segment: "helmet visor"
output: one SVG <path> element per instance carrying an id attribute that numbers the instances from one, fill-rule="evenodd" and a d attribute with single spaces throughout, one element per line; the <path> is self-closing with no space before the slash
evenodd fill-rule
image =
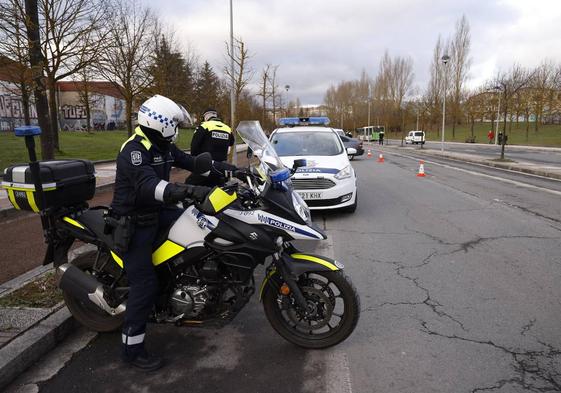
<path id="1" fill-rule="evenodd" d="M 193 121 L 190 115 L 186 109 L 181 105 L 177 104 L 180 109 L 181 113 L 180 118 L 176 119 L 178 123 L 181 127 L 188 127 L 192 125 L 193 125 Z"/>

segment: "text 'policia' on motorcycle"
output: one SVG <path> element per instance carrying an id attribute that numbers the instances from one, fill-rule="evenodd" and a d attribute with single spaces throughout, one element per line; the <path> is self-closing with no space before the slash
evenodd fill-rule
<path id="1" fill-rule="evenodd" d="M 198 173 L 214 172 L 226 175 L 224 168 L 216 168 L 208 156 L 193 157 L 180 155 L 173 144 L 177 131 L 176 124 L 189 116 L 174 102 L 178 111 L 168 116 L 145 104 L 143 113 L 150 118 L 150 126 L 162 119 L 176 129 L 173 133 L 164 133 L 154 142 L 142 126 L 123 147 L 116 165 L 132 170 L 135 166 L 143 167 L 144 174 L 132 176 L 134 183 L 127 186 L 135 199 L 145 201 L 149 209 L 125 211 L 133 199 L 116 186 L 112 210 L 102 206 L 89 207 L 85 201 L 92 198 L 95 182 L 92 163 L 76 160 L 41 163 L 41 171 L 51 171 L 54 185 L 44 188 L 44 199 L 38 195 L 26 170 L 17 169 L 13 178 L 7 175 L 3 184 L 8 190 L 26 186 L 27 198 L 47 201 L 32 210 L 43 212 L 48 248 L 45 263 L 54 262 L 60 274 L 60 285 L 67 306 L 76 319 L 90 329 L 101 332 L 123 328 L 124 359 L 131 364 L 149 370 L 161 367 L 161 359 L 144 351 L 144 317 L 155 323 L 171 323 L 177 326 L 221 326 L 231 321 L 247 303 L 256 290 L 254 271 L 258 265 L 267 263 L 265 277 L 258 290 L 268 321 L 283 338 L 303 348 L 325 348 L 340 343 L 352 333 L 358 322 L 360 310 L 358 293 L 339 262 L 322 256 L 300 252 L 291 242 L 297 239 L 325 240 L 327 235 L 312 222 L 308 206 L 294 190 L 290 179 L 303 160 L 297 161 L 291 170 L 284 166 L 257 121 L 242 121 L 236 130 L 252 152 L 249 166 L 243 169 L 227 168 L 235 174 L 220 187 L 206 188 L 167 183 L 166 172 L 168 166 L 180 165 Z M 68 262 L 67 253 L 76 239 L 94 245 L 96 249 Z M 71 195 L 62 195 L 71 188 L 58 189 L 56 184 L 64 184 L 69 175 L 84 180 Z M 139 301 L 134 287 L 139 283 L 151 285 L 150 301 Z M 132 255 L 148 262 L 135 271 Z M 157 165 L 152 161 L 160 154 L 164 159 Z M 185 210 L 176 208 L 176 202 L 184 202 Z M 140 157 L 128 153 L 140 151 Z M 140 256 L 140 247 L 148 256 Z M 77 169 L 61 171 L 70 166 Z"/>

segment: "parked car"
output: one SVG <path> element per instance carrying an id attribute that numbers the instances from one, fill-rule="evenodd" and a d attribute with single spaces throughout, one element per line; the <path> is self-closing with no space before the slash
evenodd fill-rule
<path id="1" fill-rule="evenodd" d="M 405 143 L 408 144 L 408 143 L 415 144 L 425 144 L 425 132 L 416 130 L 414 131 L 410 131 L 406 137 L 405 138 Z"/>
<path id="2" fill-rule="evenodd" d="M 354 170 L 350 163 L 348 156 L 355 156 L 359 152 L 353 148 L 345 148 L 340 137 L 332 128 L 321 126 L 291 126 L 275 129 L 270 138 L 273 146 L 285 165 L 290 168 L 296 159 L 305 159 L 308 165 L 298 168 L 292 179 L 293 187 L 302 197 L 311 209 L 342 209 L 348 212 L 355 212 L 357 205 L 357 182 Z"/>
<path id="3" fill-rule="evenodd" d="M 349 159 L 352 160 L 356 157 L 354 156 L 360 156 L 364 154 L 363 142 L 357 139 L 346 136 L 340 136 L 341 139 L 346 149 L 347 148 L 353 148 L 358 152 L 355 154 L 349 155 Z"/>

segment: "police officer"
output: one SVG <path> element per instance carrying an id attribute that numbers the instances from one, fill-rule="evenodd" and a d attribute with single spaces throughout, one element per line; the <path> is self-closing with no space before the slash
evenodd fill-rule
<path id="1" fill-rule="evenodd" d="M 138 125 L 133 136 L 123 144 L 117 158 L 117 166 L 114 195 L 112 203 L 112 214 L 120 218 L 124 217 L 129 218 L 134 227 L 130 241 L 122 256 L 130 288 L 122 333 L 122 355 L 125 362 L 145 370 L 154 370 L 160 368 L 163 363 L 160 357 L 148 353 L 144 347 L 144 340 L 147 320 L 152 309 L 158 289 L 158 281 L 150 259 L 157 234 L 181 215 L 183 210 L 172 205 L 188 197 L 197 200 L 203 200 L 209 190 L 208 188 L 169 182 L 171 166 L 179 167 L 191 171 L 195 170 L 195 158 L 183 152 L 173 143 L 177 136 L 179 122 L 191 120 L 185 109 L 166 97 L 157 95 L 142 103 L 138 113 Z M 212 164 L 209 158 L 207 166 L 214 165 L 215 172 L 222 170 L 219 164 Z"/>
<path id="2" fill-rule="evenodd" d="M 216 109 L 209 108 L 203 114 L 203 122 L 196 128 L 191 144 L 191 154 L 196 155 L 206 152 L 210 153 L 214 161 L 223 162 L 227 160 L 228 152 L 229 147 L 234 145 L 235 140 L 232 132 L 229 126 L 225 124 L 219 119 Z M 211 186 L 221 183 L 221 178 L 217 175 L 213 173 L 207 177 L 202 177 L 195 174 L 190 176 L 187 183 Z"/>

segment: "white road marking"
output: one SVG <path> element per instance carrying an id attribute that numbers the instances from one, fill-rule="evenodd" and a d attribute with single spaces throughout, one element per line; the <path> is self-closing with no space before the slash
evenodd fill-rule
<path id="1" fill-rule="evenodd" d="M 334 348 L 323 350 L 309 350 L 306 356 L 306 362 L 305 366 L 306 374 L 312 376 L 304 382 L 304 392 L 309 393 L 323 392 L 324 393 L 352 393 L 351 374 L 347 354 L 342 350 Z M 335 260 L 333 241 L 333 237 L 329 236 L 327 240 L 319 242 L 318 246 L 313 252 Z M 324 373 L 318 372 L 318 370 L 324 370 Z"/>
<path id="2" fill-rule="evenodd" d="M 351 375 L 347 356 L 345 352 L 335 349 L 326 349 L 328 350 L 316 351 L 310 350 L 307 355 L 305 369 L 306 374 L 314 376 L 305 381 L 303 391 L 307 393 L 314 393 L 318 392 L 329 393 L 352 393 Z M 325 373 L 319 373 L 318 370 L 324 369 Z"/>
<path id="3" fill-rule="evenodd" d="M 476 176 L 487 178 L 495 180 L 525 188 L 537 190 L 549 193 L 555 195 L 561 196 L 561 191 L 553 190 L 542 187 L 536 186 L 521 182 L 513 180 L 490 175 L 481 173 L 436 162 L 428 160 L 424 160 L 425 163 L 436 165 L 446 168 L 470 174 Z M 501 168 L 491 167 L 491 168 L 519 174 L 527 175 L 544 179 L 551 180 L 559 181 L 560 180 L 516 171 Z M 416 158 L 391 152 L 387 154 L 391 154 L 416 161 L 419 159 Z M 474 165 L 478 165 L 480 164 L 468 163 Z M 490 167 L 484 166 L 488 168 Z"/>

